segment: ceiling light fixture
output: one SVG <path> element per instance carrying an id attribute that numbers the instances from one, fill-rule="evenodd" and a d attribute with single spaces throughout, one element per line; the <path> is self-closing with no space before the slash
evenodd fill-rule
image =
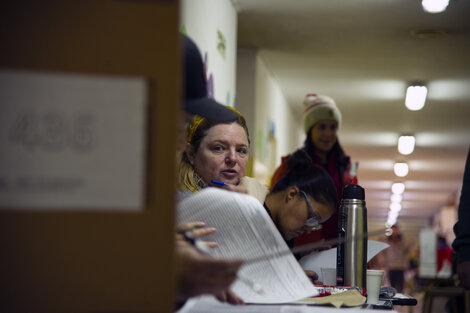
<path id="1" fill-rule="evenodd" d="M 398 150 L 401 154 L 406 155 L 407 155 L 411 154 L 414 150 L 415 144 L 415 137 L 410 135 L 403 135 L 399 137 L 398 144 Z"/>
<path id="2" fill-rule="evenodd" d="M 408 109 L 412 111 L 416 111 L 421 110 L 424 106 L 427 94 L 427 87 L 420 83 L 413 83 L 407 88 L 406 95 L 405 104 Z"/>
<path id="3" fill-rule="evenodd" d="M 387 220 L 385 224 L 385 225 L 387 228 L 392 226 L 396 224 L 398 216 L 398 212 L 396 211 L 389 211 Z"/>
<path id="4" fill-rule="evenodd" d="M 408 165 L 407 163 L 402 162 L 398 162 L 394 164 L 394 171 L 395 175 L 400 176 L 398 177 L 403 177 L 407 176 L 409 170 Z"/>
<path id="5" fill-rule="evenodd" d="M 422 6 L 424 10 L 425 11 L 429 13 L 439 13 L 445 11 L 445 10 L 449 3 L 449 0 L 422 0 Z"/>
<path id="6" fill-rule="evenodd" d="M 401 203 L 401 202 L 403 198 L 403 196 L 398 194 L 392 194 L 390 200 L 393 203 Z"/>
<path id="7" fill-rule="evenodd" d="M 392 202 L 389 207 L 391 209 L 389 210 L 396 213 L 393 214 L 396 214 L 401 211 L 402 207 L 400 203 L 394 202 Z"/>
<path id="8" fill-rule="evenodd" d="M 405 187 L 404 183 L 393 183 L 391 189 L 393 194 L 397 194 L 399 195 L 403 193 L 405 189 Z"/>

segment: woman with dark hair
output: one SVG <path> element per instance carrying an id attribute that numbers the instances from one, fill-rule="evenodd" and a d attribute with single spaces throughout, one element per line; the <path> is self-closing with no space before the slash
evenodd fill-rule
<path id="1" fill-rule="evenodd" d="M 303 103 L 304 109 L 303 117 L 304 123 L 304 129 L 307 136 L 303 147 L 299 149 L 307 153 L 315 164 L 326 170 L 333 181 L 335 186 L 338 201 L 335 206 L 338 207 L 343 188 L 348 184 L 352 183 L 353 177 L 349 174 L 351 165 L 349 156 L 345 154 L 337 138 L 337 131 L 341 123 L 341 113 L 333 99 L 329 97 L 315 94 L 307 94 Z M 295 241 L 295 245 L 299 245 L 323 239 L 331 239 L 337 237 L 338 218 L 338 212 L 336 209 L 332 216 L 327 222 L 323 224 L 323 228 L 298 237 Z M 274 186 L 286 173 L 288 161 L 291 157 L 291 155 L 283 157 L 280 166 L 273 175 L 270 186 Z"/>
<path id="2" fill-rule="evenodd" d="M 285 175 L 273 186 L 271 190 L 266 196 L 264 202 L 264 206 L 274 223 L 290 248 L 294 243 L 294 238 L 323 228 L 321 224 L 329 220 L 335 211 L 337 200 L 337 195 L 334 183 L 328 173 L 320 167 L 312 163 L 311 159 L 303 150 L 299 150 L 290 157 L 288 161 Z M 305 272 L 315 285 L 321 285 L 322 281 L 318 281 L 318 275 L 313 271 L 306 270 Z"/>
<path id="3" fill-rule="evenodd" d="M 285 240 L 290 247 L 293 244 L 292 239 L 304 233 L 308 233 L 321 228 L 321 224 L 328 220 L 334 213 L 337 201 L 337 195 L 334 183 L 328 173 L 320 167 L 313 164 L 311 159 L 303 150 L 299 150 L 291 156 L 287 164 L 287 170 L 285 174 L 272 188 L 266 197 L 264 203 L 265 208 Z"/>

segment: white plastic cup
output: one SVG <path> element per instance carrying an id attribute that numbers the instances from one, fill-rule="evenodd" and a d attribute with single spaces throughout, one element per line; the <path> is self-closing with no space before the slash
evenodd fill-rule
<path id="1" fill-rule="evenodd" d="M 336 285 L 336 268 L 321 268 L 322 277 L 322 281 L 324 285 Z"/>
<path id="2" fill-rule="evenodd" d="M 385 270 L 367 270 L 366 293 L 367 291 L 367 303 L 370 304 L 375 304 L 378 302 L 384 271 Z"/>

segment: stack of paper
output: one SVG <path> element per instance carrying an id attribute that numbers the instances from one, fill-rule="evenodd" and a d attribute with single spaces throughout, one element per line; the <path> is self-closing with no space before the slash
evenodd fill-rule
<path id="1" fill-rule="evenodd" d="M 292 254 L 285 254 L 289 249 L 284 240 L 264 208 L 258 200 L 248 195 L 232 192 L 217 188 L 205 188 L 205 189 L 185 199 L 180 203 L 177 215 L 177 224 L 193 221 L 204 221 L 207 226 L 215 227 L 217 232 L 203 239 L 218 242 L 218 247 L 211 250 L 211 254 L 216 257 L 249 259 L 266 256 L 271 256 L 282 252 L 283 254 L 257 262 L 245 264 L 238 273 L 239 277 L 246 278 L 261 286 L 262 292 L 256 292 L 252 287 L 238 279 L 232 286 L 232 290 L 247 303 L 257 303 L 262 304 L 291 302 L 304 298 L 318 295 L 318 293 Z"/>

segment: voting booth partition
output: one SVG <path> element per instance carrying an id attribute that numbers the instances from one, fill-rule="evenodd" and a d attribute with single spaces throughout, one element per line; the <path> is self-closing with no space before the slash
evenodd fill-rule
<path id="1" fill-rule="evenodd" d="M 47 1 L 4 1 L 0 8 L 0 89 L 1 140 L 0 176 L 0 312 L 169 312 L 173 310 L 174 286 L 173 260 L 176 128 L 181 98 L 180 38 L 178 30 L 179 1 Z"/>

